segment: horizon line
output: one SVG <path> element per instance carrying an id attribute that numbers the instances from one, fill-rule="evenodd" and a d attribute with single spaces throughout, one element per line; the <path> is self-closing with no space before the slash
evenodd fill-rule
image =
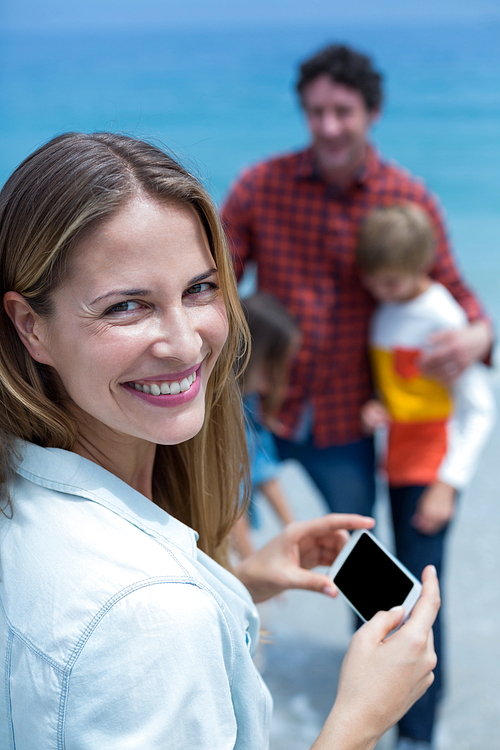
<path id="1" fill-rule="evenodd" d="M 138 23 L 137 19 L 123 20 L 117 24 L 116 19 L 98 22 L 90 20 L 85 22 L 63 21 L 51 21 L 43 23 L 0 22 L 0 32 L 14 32 L 101 31 L 105 32 L 116 31 L 184 31 L 240 29 L 246 31 L 278 28 L 282 30 L 307 27 L 314 28 L 326 24 L 335 24 L 339 29 L 353 27 L 359 29 L 379 27 L 424 26 L 433 26 L 462 27 L 466 25 L 500 24 L 500 9 L 498 13 L 486 13 L 482 15 L 465 14 L 451 18 L 444 16 L 407 16 L 403 17 L 385 16 L 369 17 L 362 20 L 351 18 L 334 19 L 327 17 L 308 20 L 301 18 L 281 20 L 272 18 L 259 20 L 235 19 L 222 21 L 218 19 L 203 19 L 194 24 L 192 19 L 177 19 L 173 22 L 166 19 Z"/>

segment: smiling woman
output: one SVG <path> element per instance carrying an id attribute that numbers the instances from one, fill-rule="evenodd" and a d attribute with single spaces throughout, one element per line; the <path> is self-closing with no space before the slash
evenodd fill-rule
<path id="1" fill-rule="evenodd" d="M 170 157 L 149 144 L 112 134 L 69 134 L 56 139 L 26 160 L 4 187 L 3 249 L 8 247 L 2 282 L 2 293 L 10 291 L 0 315 L 9 343 L 0 354 L 0 373 L 7 388 L 8 414 L 15 436 L 39 445 L 95 453 L 102 449 L 96 440 L 100 435 L 121 457 L 128 476 L 119 468 L 114 471 L 126 481 L 130 478 L 131 458 L 124 446 L 129 425 L 119 425 L 119 417 L 142 425 L 145 442 L 180 443 L 157 462 L 152 476 L 157 504 L 172 511 L 200 534 L 200 547 L 214 556 L 225 555 L 219 547 L 238 514 L 241 474 L 220 472 L 222 454 L 229 457 L 234 467 L 245 467 L 245 444 L 242 436 L 237 386 L 229 376 L 245 327 L 222 235 L 212 203 L 202 187 Z M 165 425 L 165 436 L 148 434 L 149 426 L 166 421 L 164 410 L 144 409 L 144 398 L 134 397 L 126 382 L 175 381 L 182 370 L 200 367 L 203 363 L 196 429 L 179 440 L 169 438 L 169 425 Z M 209 354 L 210 340 L 198 347 L 196 327 L 207 325 L 217 338 L 214 354 Z M 183 335 L 183 321 L 190 321 L 192 334 L 191 350 L 169 354 L 168 347 L 190 346 L 187 341 L 172 341 Z M 207 497 L 214 493 L 222 499 L 219 508 L 209 510 Z M 214 412 L 202 429 L 206 389 L 209 412 Z M 187 502 L 194 481 L 207 483 L 194 491 L 195 502 Z M 163 471 L 168 472 L 168 504 L 164 494 Z M 199 433 L 187 451 L 182 442 Z M 227 327 L 229 332 L 222 356 L 218 357 Z M 155 452 L 149 444 L 148 461 L 154 460 Z"/>
<path id="2" fill-rule="evenodd" d="M 0 749 L 5 750 L 143 748 L 262 750 L 267 747 L 271 700 L 252 660 L 260 629 L 255 603 L 291 587 L 337 595 L 331 579 L 310 569 L 333 561 L 347 538 L 347 529 L 373 527 L 373 519 L 339 514 L 288 526 L 275 540 L 237 565 L 237 577 L 227 570 L 226 541 L 242 509 L 247 460 L 237 374 L 244 358 L 247 332 L 220 223 L 205 190 L 175 160 L 151 145 L 123 136 L 102 133 L 61 135 L 37 151 L 16 170 L 0 194 L 0 284 L 3 303 L 0 322 L 0 470 L 3 512 L 0 516 L 0 661 L 3 671 L 0 698 Z M 313 748 L 372 750 L 377 739 L 430 685 L 434 660 L 431 626 L 438 607 L 438 583 L 431 571 L 425 571 L 423 593 L 408 624 L 386 642 L 386 635 L 400 622 L 402 611 L 380 613 L 353 637 L 333 711 Z M 382 696 L 378 712 L 373 709 L 373 694 Z"/>

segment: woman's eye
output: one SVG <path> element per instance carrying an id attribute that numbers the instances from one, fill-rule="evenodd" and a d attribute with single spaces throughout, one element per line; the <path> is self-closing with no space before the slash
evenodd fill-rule
<path id="1" fill-rule="evenodd" d="M 116 304 L 106 310 L 106 314 L 111 314 L 125 312 L 131 312 L 136 310 L 141 307 L 140 303 L 132 300 L 128 300 Z"/>
<path id="2" fill-rule="evenodd" d="M 186 290 L 186 294 L 190 295 L 194 295 L 213 290 L 217 288 L 215 284 L 211 282 L 200 282 L 190 287 Z"/>

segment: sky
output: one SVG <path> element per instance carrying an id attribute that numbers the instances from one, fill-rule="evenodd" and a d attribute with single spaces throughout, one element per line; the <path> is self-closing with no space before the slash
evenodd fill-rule
<path id="1" fill-rule="evenodd" d="M 500 22 L 500 0 L 352 0 L 348 3 L 342 0 L 245 0 L 127 0 L 3 0 L 0 11 L 0 30 L 25 29 L 59 29 L 157 27 L 225 25 L 293 24 L 327 22 L 372 24 L 393 22 L 472 22 L 487 19 Z"/>

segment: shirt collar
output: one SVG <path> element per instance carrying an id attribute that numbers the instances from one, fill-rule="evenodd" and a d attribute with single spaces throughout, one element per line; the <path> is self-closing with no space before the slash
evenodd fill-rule
<path id="1" fill-rule="evenodd" d="M 378 169 L 380 162 L 380 158 L 376 149 L 371 144 L 367 144 L 367 155 L 364 163 L 357 172 L 353 179 L 359 184 L 363 184 L 370 180 Z"/>
<path id="2" fill-rule="evenodd" d="M 296 170 L 295 175 L 297 180 L 306 179 L 321 179 L 315 163 L 314 155 L 312 147 L 311 147 L 298 153 L 297 156 Z"/>
<path id="3" fill-rule="evenodd" d="M 143 495 L 109 472 L 91 461 L 69 451 L 53 448 L 45 448 L 19 440 L 18 445 L 21 459 L 16 468 L 16 473 L 33 483 L 67 494 L 78 496 L 97 503 L 123 518 L 161 542 L 167 541 L 191 556 L 196 557 L 196 533 L 191 529 L 164 511 Z"/>
<path id="4" fill-rule="evenodd" d="M 323 181 L 315 160 L 313 148 L 309 147 L 303 151 L 299 152 L 296 167 L 295 175 L 298 180 L 306 179 Z M 348 189 L 353 185 L 366 183 L 373 175 L 377 170 L 380 160 L 377 151 L 371 144 L 367 144 L 367 154 L 365 162 L 357 171 L 353 177 L 352 182 L 345 188 Z"/>

